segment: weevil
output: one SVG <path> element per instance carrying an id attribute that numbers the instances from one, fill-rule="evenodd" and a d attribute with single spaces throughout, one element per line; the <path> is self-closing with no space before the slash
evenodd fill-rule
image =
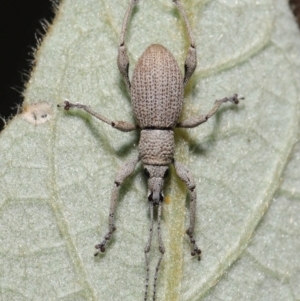
<path id="1" fill-rule="evenodd" d="M 139 59 L 133 72 L 131 82 L 129 78 L 129 61 L 125 41 L 125 37 L 133 10 L 139 0 L 132 0 L 125 14 L 120 37 L 118 52 L 117 64 L 130 94 L 134 114 L 137 124 L 133 124 L 122 121 L 113 121 L 96 112 L 88 106 L 80 103 L 72 103 L 67 100 L 59 106 L 67 110 L 74 108 L 82 109 L 102 121 L 121 131 L 126 132 L 140 129 L 140 138 L 138 147 L 139 153 L 137 157 L 127 162 L 119 171 L 115 179 L 110 202 L 108 231 L 101 242 L 95 246 L 97 250 L 95 256 L 105 251 L 107 245 L 116 229 L 115 222 L 115 213 L 120 186 L 124 181 L 134 170 L 140 160 L 144 167 L 144 173 L 147 178 L 148 191 L 147 195 L 150 213 L 150 223 L 149 236 L 144 250 L 146 263 L 146 275 L 144 301 L 147 299 L 149 280 L 149 255 L 152 239 L 154 220 L 154 207 L 157 207 L 157 222 L 158 240 L 160 256 L 155 270 L 153 296 L 154 301 L 156 297 L 156 285 L 159 269 L 165 250 L 160 229 L 162 210 L 164 180 L 168 173 L 169 167 L 172 163 L 178 176 L 185 183 L 190 194 L 190 219 L 189 226 L 186 232 L 191 245 L 191 255 L 196 257 L 200 260 L 201 252 L 194 238 L 195 217 L 196 209 L 196 184 L 189 170 L 182 164 L 174 159 L 175 144 L 174 139 L 174 128 L 193 128 L 204 123 L 213 116 L 222 104 L 228 102 L 238 104 L 240 99 L 237 94 L 216 101 L 213 107 L 207 114 L 189 118 L 180 122 L 178 120 L 181 114 L 185 87 L 196 68 L 197 60 L 196 48 L 191 28 L 185 11 L 180 0 L 172 0 L 178 9 L 180 14 L 183 19 L 189 40 L 189 47 L 184 65 L 184 76 L 182 76 L 179 66 L 171 52 L 163 46 L 158 44 L 152 44 L 147 48 Z"/>

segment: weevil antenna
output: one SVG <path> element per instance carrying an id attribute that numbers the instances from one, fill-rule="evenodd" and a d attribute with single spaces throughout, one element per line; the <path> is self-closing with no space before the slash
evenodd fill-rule
<path id="1" fill-rule="evenodd" d="M 149 235 L 147 243 L 144 250 L 145 255 L 146 267 L 146 273 L 145 286 L 145 290 L 144 301 L 148 300 L 147 299 L 149 283 L 149 252 L 151 248 L 151 244 L 153 235 L 153 225 L 154 221 L 153 216 L 153 201 L 150 201 L 149 203 L 150 217 L 150 224 Z"/>
<path id="2" fill-rule="evenodd" d="M 159 201 L 158 208 L 158 219 L 157 224 L 158 236 L 159 250 L 161 254 L 155 270 L 154 282 L 153 287 L 153 301 L 157 300 L 156 299 L 156 289 L 158 274 L 160 266 L 165 250 L 162 239 L 161 232 L 161 219 L 162 207 L 162 203 L 163 199 Z"/>

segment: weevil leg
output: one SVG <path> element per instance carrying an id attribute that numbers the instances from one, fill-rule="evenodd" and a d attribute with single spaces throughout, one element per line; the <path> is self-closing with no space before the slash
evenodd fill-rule
<path id="1" fill-rule="evenodd" d="M 158 236 L 159 250 L 161 254 L 155 270 L 154 280 L 153 289 L 153 301 L 157 300 L 156 299 L 156 289 L 158 274 L 160 266 L 165 250 L 162 239 L 161 232 L 161 221 L 162 205 L 162 201 L 160 201 L 158 207 L 158 219 L 157 224 Z"/>
<path id="2" fill-rule="evenodd" d="M 130 91 L 131 84 L 130 82 L 128 73 L 129 69 L 129 60 L 125 43 L 125 37 L 128 27 L 129 20 L 131 17 L 134 6 L 137 4 L 138 0 L 131 0 L 131 1 L 125 15 L 122 27 L 119 44 L 118 55 L 117 61 L 118 67 L 125 81 L 127 87 Z"/>
<path id="3" fill-rule="evenodd" d="M 185 11 L 182 5 L 180 0 L 173 0 L 174 3 L 177 7 L 184 20 L 185 25 L 187 30 L 189 41 L 190 44 L 184 67 L 185 71 L 183 83 L 186 85 L 188 81 L 194 72 L 196 68 L 197 64 L 197 58 L 196 47 L 190 24 Z"/>
<path id="4" fill-rule="evenodd" d="M 192 245 L 192 250 L 191 255 L 193 256 L 197 255 L 198 256 L 198 260 L 200 260 L 201 250 L 199 249 L 193 236 L 194 229 L 195 225 L 196 203 L 196 186 L 193 178 L 189 170 L 182 164 L 174 160 L 173 162 L 176 172 L 179 177 L 186 185 L 189 190 L 190 194 L 190 222 L 188 230 L 186 232 L 189 237 L 191 245 Z"/>
<path id="5" fill-rule="evenodd" d="M 205 115 L 202 115 L 194 117 L 188 119 L 178 123 L 175 127 L 186 128 L 192 128 L 204 123 L 211 117 L 215 114 L 222 104 L 227 102 L 231 102 L 235 104 L 239 104 L 239 100 L 245 99 L 243 97 L 239 98 L 237 94 L 235 94 L 231 97 L 226 97 L 222 99 L 218 100 L 216 100 L 214 105 L 212 109 Z"/>
<path id="6" fill-rule="evenodd" d="M 96 112 L 88 106 L 83 104 L 77 103 L 72 103 L 67 100 L 65 100 L 63 104 L 59 104 L 56 106 L 61 107 L 62 107 L 66 110 L 68 110 L 71 108 L 75 108 L 82 109 L 93 116 L 102 121 L 110 125 L 114 128 L 119 130 L 123 132 L 127 132 L 138 129 L 137 128 L 137 126 L 133 124 L 123 121 L 113 121 L 100 114 Z"/>
<path id="7" fill-rule="evenodd" d="M 148 290 L 149 284 L 149 257 L 148 257 L 150 249 L 151 249 L 151 245 L 153 234 L 153 202 L 150 202 L 149 204 L 150 216 L 150 222 L 149 235 L 147 243 L 144 250 L 145 255 L 146 267 L 146 275 L 145 286 L 145 290 L 144 301 L 147 301 Z"/>
<path id="8" fill-rule="evenodd" d="M 113 190 L 112 191 L 110 204 L 109 219 L 109 229 L 101 243 L 96 245 L 95 247 L 97 250 L 94 255 L 97 256 L 100 252 L 104 252 L 107 243 L 111 238 L 114 231 L 116 230 L 114 218 L 117 201 L 119 191 L 120 187 L 124 181 L 134 170 L 136 165 L 140 159 L 139 158 L 135 158 L 135 159 L 128 161 L 119 171 L 114 182 Z"/>

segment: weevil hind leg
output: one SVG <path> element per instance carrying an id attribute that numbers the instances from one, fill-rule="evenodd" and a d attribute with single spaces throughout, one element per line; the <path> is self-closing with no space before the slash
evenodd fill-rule
<path id="1" fill-rule="evenodd" d="M 186 232 L 189 237 L 189 238 L 192 248 L 191 256 L 197 256 L 199 261 L 201 258 L 201 251 L 197 245 L 193 235 L 194 231 L 195 224 L 196 208 L 196 186 L 193 178 L 189 170 L 182 164 L 174 160 L 173 162 L 176 172 L 179 177 L 186 185 L 189 190 L 190 194 L 190 222 L 188 230 Z"/>
<path id="2" fill-rule="evenodd" d="M 178 8 L 180 13 L 184 20 L 185 25 L 188 35 L 189 42 L 190 44 L 184 66 L 185 71 L 183 83 L 186 85 L 188 81 L 194 72 L 196 68 L 197 64 L 197 58 L 196 47 L 194 39 L 189 21 L 186 13 L 185 10 L 182 5 L 180 0 L 173 0 L 173 2 L 177 7 Z"/>
<path id="3" fill-rule="evenodd" d="M 118 67 L 125 81 L 127 87 L 130 91 L 131 84 L 129 78 L 129 72 L 128 74 L 129 68 L 129 60 L 125 43 L 125 38 L 128 28 L 129 21 L 132 15 L 133 7 L 137 4 L 138 0 L 131 0 L 131 1 L 125 15 L 123 22 L 120 38 L 119 43 L 118 56 L 117 61 Z"/>
<path id="4" fill-rule="evenodd" d="M 129 161 L 120 169 L 114 182 L 113 190 L 112 191 L 110 204 L 109 219 L 109 229 L 101 243 L 96 245 L 95 247 L 97 250 L 94 255 L 97 256 L 101 251 L 101 253 L 105 252 L 106 246 L 106 245 L 110 239 L 111 239 L 112 235 L 116 229 L 115 224 L 115 219 L 114 219 L 117 201 L 119 190 L 122 184 L 127 177 L 134 171 L 135 167 L 139 160 L 139 158 L 135 158 L 135 159 Z"/>

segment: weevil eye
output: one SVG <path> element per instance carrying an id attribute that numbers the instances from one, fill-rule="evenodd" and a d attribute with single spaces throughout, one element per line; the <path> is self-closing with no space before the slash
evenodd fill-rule
<path id="1" fill-rule="evenodd" d="M 164 174 L 163 178 L 166 178 L 169 174 L 169 169 L 167 169 Z"/>
<path id="2" fill-rule="evenodd" d="M 150 176 L 150 174 L 147 168 L 144 168 L 144 173 L 147 178 L 151 177 Z"/>
<path id="3" fill-rule="evenodd" d="M 160 202 L 163 202 L 164 198 L 164 196 L 162 192 L 160 195 Z"/>

